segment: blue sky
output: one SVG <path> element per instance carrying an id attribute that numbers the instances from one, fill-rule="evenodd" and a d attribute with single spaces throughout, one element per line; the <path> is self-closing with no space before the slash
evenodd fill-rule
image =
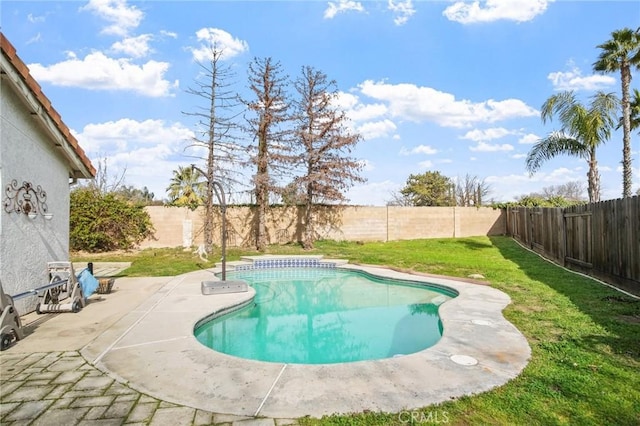
<path id="1" fill-rule="evenodd" d="M 548 162 L 532 177 L 525 171 L 525 157 L 535 141 L 559 127 L 555 122 L 542 125 L 538 110 L 548 97 L 562 90 L 574 90 L 585 103 L 598 90 L 620 93 L 619 74 L 593 74 L 592 65 L 598 55 L 597 45 L 609 39 L 612 30 L 640 27 L 640 3 L 636 1 L 495 0 L 467 2 L 451 1 L 161 1 L 94 0 L 87 2 L 63 1 L 3 1 L 0 5 L 1 28 L 96 166 L 100 159 L 106 159 L 109 176 L 116 177 L 125 170 L 125 184 L 147 188 L 163 199 L 174 169 L 194 162 L 184 151 L 195 129 L 193 120 L 182 113 L 201 106 L 201 99 L 185 93 L 197 77 L 200 49 L 212 40 L 225 49 L 226 62 L 236 70 L 236 90 L 246 94 L 246 66 L 255 57 L 273 57 L 293 80 L 299 75 L 302 66 L 311 65 L 338 82 L 339 103 L 351 119 L 350 126 L 364 137 L 353 154 L 363 162 L 365 182 L 348 192 L 352 204 L 384 205 L 412 174 L 435 170 L 454 179 L 469 175 L 484 179 L 491 187 L 489 198 L 504 202 L 549 186 L 578 180 L 584 183 L 586 197 L 586 161 L 564 156 Z M 622 134 L 619 130 L 598 152 L 603 199 L 621 197 Z M 640 135 L 632 134 L 633 191 L 640 187 Z M 638 71 L 631 87 L 640 87 Z"/>

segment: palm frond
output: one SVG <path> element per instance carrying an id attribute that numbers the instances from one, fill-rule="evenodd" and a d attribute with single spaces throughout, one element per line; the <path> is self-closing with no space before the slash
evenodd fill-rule
<path id="1" fill-rule="evenodd" d="M 611 39 L 597 46 L 601 50 L 597 60 L 593 65 L 594 71 L 607 72 L 615 72 L 620 70 L 624 61 L 631 65 L 640 66 L 640 31 L 626 28 L 611 32 Z"/>
<path id="2" fill-rule="evenodd" d="M 526 160 L 526 168 L 532 174 L 539 170 L 543 163 L 556 157 L 562 155 L 570 155 L 585 158 L 589 157 L 590 149 L 578 139 L 562 132 L 553 132 L 545 138 L 539 140 L 528 153 Z"/>

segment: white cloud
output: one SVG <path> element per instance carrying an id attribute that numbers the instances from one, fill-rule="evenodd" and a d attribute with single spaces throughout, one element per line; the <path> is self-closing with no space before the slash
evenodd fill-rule
<path id="1" fill-rule="evenodd" d="M 73 52 L 68 52 L 69 59 L 49 66 L 44 66 L 38 63 L 27 65 L 35 79 L 41 82 L 48 82 L 54 85 L 69 87 L 78 87 L 97 90 L 128 90 L 150 97 L 170 96 L 171 87 L 177 87 L 178 82 L 171 83 L 163 78 L 169 67 L 169 63 L 165 62 L 149 61 L 141 65 L 134 64 L 128 59 L 119 59 L 109 58 L 101 52 L 94 52 L 89 54 L 83 59 L 78 59 Z"/>
<path id="2" fill-rule="evenodd" d="M 374 82 L 369 79 L 357 86 L 362 94 L 387 103 L 389 112 L 392 117 L 398 117 L 415 122 L 430 121 L 446 127 L 467 127 L 474 123 L 485 122 L 491 123 L 512 118 L 534 116 L 539 115 L 538 111 L 517 99 L 509 99 L 498 101 L 491 99 L 483 102 L 475 103 L 468 100 L 456 100 L 453 94 L 441 92 L 429 87 L 421 87 L 411 84 L 388 84 L 384 82 Z"/>
<path id="3" fill-rule="evenodd" d="M 508 135 L 513 134 L 513 132 L 501 127 L 500 128 L 476 129 L 467 132 L 465 135 L 461 136 L 461 139 L 466 139 L 471 140 L 476 142 L 483 141 L 487 141 L 504 137 Z"/>
<path id="4" fill-rule="evenodd" d="M 584 174 L 579 169 L 570 169 L 565 167 L 561 167 L 547 172 L 538 172 L 530 176 L 527 172 L 520 174 L 513 174 L 505 176 L 490 176 L 485 179 L 490 183 L 499 182 L 503 180 L 507 183 L 514 185 L 518 183 L 528 182 L 549 183 L 557 184 L 569 181 L 581 180 L 585 179 Z"/>
<path id="5" fill-rule="evenodd" d="M 537 142 L 541 139 L 538 135 L 532 133 L 528 133 L 521 136 L 521 137 L 518 141 L 519 144 L 533 144 Z"/>
<path id="6" fill-rule="evenodd" d="M 450 20 L 464 24 L 468 24 L 482 22 L 491 22 L 499 20 L 509 20 L 519 22 L 525 22 L 533 19 L 544 12 L 549 4 L 552 0 L 490 0 L 482 1 L 476 0 L 472 2 L 459 1 L 449 6 L 443 11 L 443 15 Z"/>
<path id="7" fill-rule="evenodd" d="M 582 76 L 581 70 L 574 66 L 570 71 L 564 72 L 555 72 L 549 73 L 547 78 L 552 82 L 554 90 L 582 90 L 593 91 L 602 89 L 606 87 L 614 85 L 617 81 L 614 77 L 607 75 L 594 74 L 589 76 Z"/>
<path id="8" fill-rule="evenodd" d="M 42 41 L 42 37 L 40 32 L 37 33 L 37 34 L 26 42 L 27 45 L 35 43 Z"/>
<path id="9" fill-rule="evenodd" d="M 339 0 L 336 2 L 328 2 L 328 6 L 324 13 L 324 19 L 330 19 L 334 18 L 337 14 L 342 13 L 349 11 L 364 12 L 364 8 L 361 2 L 354 1 L 350 0 Z"/>
<path id="10" fill-rule="evenodd" d="M 31 23 L 41 23 L 45 21 L 45 16 L 34 16 L 33 14 L 29 13 L 27 16 L 28 21 Z"/>
<path id="11" fill-rule="evenodd" d="M 349 189 L 347 196 L 351 205 L 375 205 L 379 206 L 384 205 L 392 198 L 392 194 L 400 190 L 403 186 L 403 184 L 396 183 L 389 180 L 386 180 L 381 182 L 368 182 L 364 184 L 355 186 Z"/>
<path id="12" fill-rule="evenodd" d="M 331 101 L 334 105 L 344 110 L 354 108 L 358 105 L 359 101 L 358 96 L 346 92 L 338 91 L 337 96 Z"/>
<path id="13" fill-rule="evenodd" d="M 374 164 L 370 161 L 365 159 L 363 159 L 359 161 L 364 171 L 373 171 L 375 168 Z"/>
<path id="14" fill-rule="evenodd" d="M 412 0 L 396 1 L 392 0 L 388 0 L 388 9 L 392 11 L 396 16 L 394 19 L 394 23 L 399 26 L 404 25 L 415 12 L 412 2 Z"/>
<path id="15" fill-rule="evenodd" d="M 149 43 L 153 37 L 151 34 L 144 34 L 134 37 L 127 37 L 122 40 L 115 43 L 110 48 L 116 52 L 122 53 L 135 58 L 145 57 L 150 51 Z"/>
<path id="16" fill-rule="evenodd" d="M 349 118 L 355 121 L 360 121 L 371 120 L 383 116 L 387 111 L 387 107 L 383 104 L 358 104 L 355 108 L 351 109 L 345 111 Z"/>
<path id="17" fill-rule="evenodd" d="M 360 102 L 359 97 L 353 94 L 339 91 L 337 97 L 332 102 L 333 105 L 345 112 L 348 118 L 354 121 L 363 121 L 372 120 L 381 117 L 387 113 L 387 107 L 383 104 L 379 103 L 373 104 L 364 104 Z"/>
<path id="18" fill-rule="evenodd" d="M 386 119 L 381 121 L 371 122 L 364 123 L 356 128 L 356 130 L 365 140 L 369 140 L 377 138 L 387 137 L 391 134 L 396 131 L 396 125 L 390 120 Z"/>
<path id="19" fill-rule="evenodd" d="M 79 10 L 87 10 L 111 23 L 101 31 L 105 34 L 121 36 L 126 36 L 130 30 L 138 27 L 144 16 L 143 12 L 135 7 L 127 4 L 126 0 L 91 0 Z"/>
<path id="20" fill-rule="evenodd" d="M 513 145 L 507 144 L 490 144 L 481 141 L 475 146 L 468 148 L 472 151 L 479 152 L 491 152 L 506 151 L 510 151 L 514 149 Z"/>
<path id="21" fill-rule="evenodd" d="M 432 167 L 433 167 L 433 162 L 429 160 L 426 160 L 418 163 L 419 168 L 424 169 L 428 169 Z"/>
<path id="22" fill-rule="evenodd" d="M 517 159 L 522 159 L 527 157 L 527 154 L 519 153 L 521 154 L 515 154 L 511 156 L 512 158 Z"/>
<path id="23" fill-rule="evenodd" d="M 168 31 L 166 30 L 161 30 L 160 33 L 161 35 L 172 38 L 176 39 L 178 36 L 179 35 L 175 32 Z"/>
<path id="24" fill-rule="evenodd" d="M 199 62 L 204 62 L 209 61 L 212 57 L 212 47 L 222 51 L 222 59 L 228 59 L 248 51 L 249 47 L 247 42 L 234 37 L 229 33 L 221 29 L 215 28 L 202 28 L 196 32 L 196 36 L 201 45 L 196 48 L 190 48 L 194 59 Z"/>
<path id="25" fill-rule="evenodd" d="M 574 170 L 566 168 L 559 168 L 548 172 L 538 172 L 531 176 L 526 172 L 519 174 L 497 175 L 493 175 L 485 177 L 485 182 L 490 184 L 492 189 L 492 194 L 497 194 L 496 201 L 510 201 L 533 192 L 538 192 L 545 186 L 562 184 L 571 181 L 585 181 L 586 177 L 578 170 Z"/>
<path id="26" fill-rule="evenodd" d="M 430 146 L 426 145 L 419 145 L 409 150 L 409 149 L 402 147 L 399 154 L 404 156 L 409 155 L 420 154 L 431 155 L 435 154 L 439 152 L 438 150 Z"/>
<path id="27" fill-rule="evenodd" d="M 344 112 L 351 122 L 350 126 L 352 130 L 361 134 L 365 140 L 383 137 L 387 137 L 397 129 L 396 124 L 392 121 L 388 119 L 378 120 L 387 113 L 387 108 L 383 103 L 365 104 L 361 103 L 358 96 L 351 93 L 339 92 L 337 96 L 332 102 L 335 107 Z"/>
<path id="28" fill-rule="evenodd" d="M 159 199 L 166 196 L 165 189 L 168 185 L 172 176 L 172 171 L 186 162 L 183 155 L 183 150 L 187 141 L 193 137 L 193 132 L 180 123 L 169 123 L 162 120 L 151 119 L 140 121 L 125 118 L 120 120 L 86 125 L 80 133 L 72 131 L 85 151 L 94 162 L 103 160 L 107 160 L 107 169 L 109 177 L 115 178 L 124 174 L 126 184 L 140 188 L 147 187 Z"/>
<path id="29" fill-rule="evenodd" d="M 81 133 L 77 134 L 79 142 L 88 153 L 100 153 L 106 149 L 129 150 L 136 146 L 145 145 L 153 146 L 158 145 L 171 145 L 182 144 L 194 136 L 192 131 L 179 123 L 167 124 L 162 120 L 149 119 L 144 121 L 138 121 L 126 118 L 115 121 L 86 125 Z"/>
<path id="30" fill-rule="evenodd" d="M 548 173 L 543 173 L 538 179 L 544 182 L 553 182 L 573 180 L 584 179 L 584 175 L 580 172 L 582 168 L 578 167 L 573 169 L 570 169 L 563 167 L 552 170 L 552 171 Z"/>

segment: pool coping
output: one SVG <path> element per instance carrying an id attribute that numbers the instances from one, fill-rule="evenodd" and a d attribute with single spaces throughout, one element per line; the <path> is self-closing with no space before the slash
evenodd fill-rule
<path id="1" fill-rule="evenodd" d="M 441 305 L 439 312 L 444 328 L 443 337 L 436 345 L 414 354 L 380 360 L 335 364 L 311 365 L 272 363 L 237 358 L 214 351 L 200 344 L 193 334 L 194 326 L 206 317 L 250 302 L 256 293 L 252 288 L 245 292 L 202 296 L 200 282 L 216 280 L 217 268 L 183 274 L 170 280 L 149 298 L 81 350 L 82 355 L 95 366 L 137 390 L 163 400 L 213 412 L 255 417 L 296 418 L 305 416 L 318 417 L 330 414 L 368 411 L 397 412 L 418 408 L 466 395 L 480 393 L 504 384 L 518 375 L 530 360 L 531 350 L 525 338 L 501 313 L 510 302 L 509 296 L 494 288 L 444 278 L 410 274 L 379 267 L 348 264 L 343 260 L 335 260 L 338 268 L 360 270 L 380 277 L 407 280 L 451 288 L 460 294 Z M 234 268 L 238 263 L 229 263 L 229 269 Z"/>

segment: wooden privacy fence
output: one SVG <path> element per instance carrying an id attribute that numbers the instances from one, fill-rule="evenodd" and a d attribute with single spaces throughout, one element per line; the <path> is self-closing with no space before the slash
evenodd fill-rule
<path id="1" fill-rule="evenodd" d="M 507 233 L 540 254 L 567 268 L 591 275 L 640 295 L 640 197 L 635 196 L 630 198 L 612 200 L 563 208 L 537 208 L 511 207 L 507 209 Z"/>

